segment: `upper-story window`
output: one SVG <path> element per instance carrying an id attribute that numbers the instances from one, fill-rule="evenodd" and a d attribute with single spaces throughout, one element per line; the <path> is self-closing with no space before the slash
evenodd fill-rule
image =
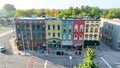
<path id="1" fill-rule="evenodd" d="M 90 34 L 89 40 L 92 40 L 92 34 Z"/>
<path id="2" fill-rule="evenodd" d="M 89 26 L 87 23 L 86 28 L 86 32 L 88 32 Z"/>
<path id="3" fill-rule="evenodd" d="M 68 29 L 69 27 L 69 32 L 71 32 L 71 28 L 72 30 L 71 25 L 69 25 Z"/>
<path id="4" fill-rule="evenodd" d="M 34 32 L 33 34 L 33 39 L 37 38 L 36 37 L 36 34 Z"/>
<path id="5" fill-rule="evenodd" d="M 48 30 L 50 30 L 50 25 L 48 25 Z"/>
<path id="6" fill-rule="evenodd" d="M 22 24 L 22 30 L 26 30 L 26 25 L 24 24 Z"/>
<path id="7" fill-rule="evenodd" d="M 38 23 L 37 28 L 38 29 L 40 29 L 40 25 Z"/>
<path id="8" fill-rule="evenodd" d="M 60 33 L 58 33 L 58 37 L 60 37 Z"/>
<path id="9" fill-rule="evenodd" d="M 40 38 L 40 33 L 38 33 L 38 37 L 36 38 Z"/>
<path id="10" fill-rule="evenodd" d="M 71 35 L 68 35 L 68 39 L 71 40 Z"/>
<path id="11" fill-rule="evenodd" d="M 83 25 L 81 23 L 80 28 L 80 32 L 83 32 Z"/>
<path id="12" fill-rule="evenodd" d="M 81 39 L 78 40 L 82 40 L 83 38 L 81 34 L 79 38 Z"/>
<path id="13" fill-rule="evenodd" d="M 27 31 L 28 30 L 29 30 L 30 27 L 28 23 L 26 26 Z"/>
<path id="14" fill-rule="evenodd" d="M 58 30 L 60 30 L 60 25 L 58 25 Z"/>
<path id="15" fill-rule="evenodd" d="M 97 40 L 97 35 L 95 33 L 94 37 L 94 40 Z"/>
<path id="16" fill-rule="evenodd" d="M 53 37 L 55 37 L 55 33 L 53 33 Z"/>
<path id="17" fill-rule="evenodd" d="M 93 29 L 94 25 L 92 23 L 90 26 L 90 32 L 93 32 Z"/>
<path id="18" fill-rule="evenodd" d="M 63 25 L 63 32 L 66 32 L 66 25 Z"/>
<path id="19" fill-rule="evenodd" d="M 75 33 L 74 38 L 74 40 L 77 40 L 77 36 L 78 37 Z"/>
<path id="20" fill-rule="evenodd" d="M 32 28 L 34 31 L 35 29 L 35 25 L 33 23 Z"/>
<path id="21" fill-rule="evenodd" d="M 88 34 L 85 35 L 85 40 L 90 40 L 88 38 Z"/>
<path id="22" fill-rule="evenodd" d="M 16 27 L 18 31 L 20 29 L 20 25 L 17 24 Z"/>
<path id="23" fill-rule="evenodd" d="M 97 24 L 96 23 L 95 28 L 98 28 L 100 26 Z"/>
<path id="24" fill-rule="evenodd" d="M 78 25 L 76 23 L 74 30 L 74 32 L 78 32 Z"/>
<path id="25" fill-rule="evenodd" d="M 65 40 L 66 39 L 66 35 L 63 35 L 63 39 Z"/>
<path id="26" fill-rule="evenodd" d="M 53 30 L 55 30 L 55 25 L 53 25 Z"/>
<path id="27" fill-rule="evenodd" d="M 45 30 L 45 26 L 46 25 L 42 24 L 42 30 Z"/>
<path id="28" fill-rule="evenodd" d="M 48 32 L 48 37 L 50 37 L 50 32 Z"/>
<path id="29" fill-rule="evenodd" d="M 45 37 L 45 33 L 42 33 L 42 39 L 46 38 Z"/>
<path id="30" fill-rule="evenodd" d="M 95 26 L 95 32 L 98 32 L 98 27 L 99 27 L 97 23 Z"/>

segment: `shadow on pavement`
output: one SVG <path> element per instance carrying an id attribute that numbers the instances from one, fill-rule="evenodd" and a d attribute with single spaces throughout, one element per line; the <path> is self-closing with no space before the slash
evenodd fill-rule
<path id="1" fill-rule="evenodd" d="M 6 52 L 3 54 L 8 55 L 13 55 L 12 51 L 6 49 Z"/>

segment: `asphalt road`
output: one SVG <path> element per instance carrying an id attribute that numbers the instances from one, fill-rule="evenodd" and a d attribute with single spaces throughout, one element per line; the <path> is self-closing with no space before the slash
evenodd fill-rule
<path id="1" fill-rule="evenodd" d="M 108 67 L 108 64 L 106 68 L 110 68 L 111 67 L 112 68 L 117 68 L 118 64 L 120 66 L 120 59 L 119 61 L 120 57 L 120 51 L 115 51 L 108 46 L 103 43 L 101 43 L 101 47 L 100 45 L 98 49 L 99 51 L 99 57 L 103 57 L 107 62 L 110 66 L 110 67 Z M 104 61 L 103 63 L 105 63 Z M 119 68 L 120 68 L 120 67 L 119 67 Z"/>
<path id="2" fill-rule="evenodd" d="M 16 34 L 13 33 L 9 34 L 5 36 L 0 38 L 0 45 L 2 45 L 6 47 L 7 51 L 5 54 L 0 53 L 0 68 L 25 68 L 29 59 L 29 57 L 24 56 L 20 56 L 12 55 L 11 51 L 11 47 L 9 41 L 9 40 Z M 110 48 L 106 45 L 102 43 L 101 44 L 98 48 L 97 51 L 97 58 L 94 60 L 96 64 L 97 64 L 101 67 L 99 68 L 111 68 L 107 66 L 109 65 L 105 65 L 107 64 L 102 60 L 101 59 L 102 56 L 112 68 L 117 68 L 118 65 L 120 65 L 120 59 L 119 61 L 120 57 L 120 53 L 119 51 L 115 51 Z M 54 64 L 58 64 L 66 67 L 69 68 L 72 66 L 73 67 L 75 65 L 77 65 L 83 62 L 83 56 L 84 58 L 83 52 L 81 56 L 73 56 L 71 61 L 69 58 L 69 56 L 47 56 L 39 55 L 38 53 L 37 57 L 41 59 L 47 60 L 54 63 Z M 41 66 L 42 66 L 41 68 L 43 68 L 44 64 L 44 61 L 38 61 L 36 58 L 35 64 L 35 68 L 39 68 Z M 53 66 L 55 66 L 51 64 L 51 65 L 49 64 L 47 65 Z"/>
<path id="3" fill-rule="evenodd" d="M 5 46 L 6 50 L 6 53 L 9 52 L 9 54 L 11 50 L 11 46 L 9 40 L 13 37 L 14 37 L 15 34 L 13 33 L 11 33 L 7 35 L 0 38 L 0 46 Z"/>
<path id="4" fill-rule="evenodd" d="M 32 56 L 28 56 L 14 55 L 12 53 L 11 46 L 9 40 L 13 37 L 14 37 L 15 34 L 13 33 L 11 33 L 7 35 L 0 38 L 0 44 L 1 46 L 5 46 L 6 50 L 6 53 L 1 53 L 0 51 L 0 68 L 26 68 L 30 60 L 28 59 Z M 33 65 L 35 66 L 32 68 L 44 68 L 45 60 L 43 60 L 39 58 L 36 57 Z M 54 68 L 61 68 L 59 67 L 55 64 L 49 62 L 46 64 L 48 64 L 46 68 L 51 68 L 49 67 Z"/>
<path id="5" fill-rule="evenodd" d="M 51 62 L 55 64 L 59 64 L 60 65 L 68 68 L 73 67 L 75 66 L 73 65 L 77 65 L 83 62 L 83 56 L 72 56 L 72 60 L 69 59 L 69 56 L 39 56 L 39 58 L 50 61 Z"/>

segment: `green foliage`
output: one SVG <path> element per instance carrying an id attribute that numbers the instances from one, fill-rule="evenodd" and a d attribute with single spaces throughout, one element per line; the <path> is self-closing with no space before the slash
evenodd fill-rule
<path id="1" fill-rule="evenodd" d="M 93 7 L 85 6 L 81 6 L 81 8 L 75 7 L 77 8 L 70 7 L 67 9 L 62 11 L 61 13 L 62 15 L 61 16 L 65 18 L 68 17 L 66 18 L 78 16 L 85 17 L 87 16 L 95 18 L 100 17 L 101 11 L 98 7 Z M 59 13 L 56 15 L 59 16 Z"/>
<path id="2" fill-rule="evenodd" d="M 112 9 L 104 10 L 102 13 L 102 17 L 107 18 L 120 18 L 120 8 L 114 8 Z"/>
<path id="3" fill-rule="evenodd" d="M 13 6 L 15 5 L 10 4 L 6 4 L 3 6 L 3 10 L 7 13 L 5 13 L 7 17 L 13 17 L 16 10 L 17 9 Z"/>
<path id="4" fill-rule="evenodd" d="M 84 62 L 83 63 L 78 65 L 79 66 L 74 66 L 74 68 L 99 68 L 99 66 L 96 66 L 94 62 L 93 61 L 96 57 L 95 51 L 96 53 L 96 51 L 90 48 L 88 48 L 84 56 Z"/>
<path id="5" fill-rule="evenodd" d="M 15 15 L 13 16 L 17 17 L 21 17 L 19 16 L 26 17 L 30 17 L 35 14 L 35 15 L 40 16 L 42 12 L 40 10 L 30 9 L 28 10 L 16 10 Z"/>
<path id="6" fill-rule="evenodd" d="M 75 7 L 77 8 L 71 7 L 67 8 L 69 9 L 62 10 L 52 9 L 48 9 L 40 10 L 36 9 L 22 10 L 16 10 L 15 14 L 13 15 L 16 17 L 23 16 L 27 17 L 31 17 L 31 15 L 36 14 L 38 16 L 45 15 L 50 16 L 61 17 L 65 18 L 78 17 L 85 17 L 100 18 L 100 17 L 107 18 L 120 18 L 120 8 L 106 9 L 102 10 L 104 9 L 99 9 L 99 7 L 94 7 L 86 6 L 83 6 L 79 7 Z M 13 4 L 9 10 L 10 5 L 8 8 L 8 4 L 6 8 L 6 4 L 3 8 L 6 10 L 4 11 L 11 11 L 16 9 L 14 7 Z M 10 14 L 14 14 L 11 12 L 9 12 L 8 17 L 9 15 Z M 0 15 L 4 16 L 5 15 L 1 14 Z M 2 10 L 0 13 L 3 12 Z"/>
<path id="7" fill-rule="evenodd" d="M 88 48 L 85 55 L 85 58 L 90 58 L 90 60 L 94 60 L 92 59 L 96 58 L 96 54 L 95 53 L 96 51 L 90 48 Z"/>

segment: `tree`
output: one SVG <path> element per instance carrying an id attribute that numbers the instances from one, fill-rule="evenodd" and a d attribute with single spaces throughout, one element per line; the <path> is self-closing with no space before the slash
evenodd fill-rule
<path id="1" fill-rule="evenodd" d="M 51 17 L 52 16 L 55 16 L 58 12 L 56 9 L 52 9 L 50 12 Z"/>
<path id="2" fill-rule="evenodd" d="M 46 15 L 50 16 L 51 13 L 49 9 L 46 9 L 45 11 Z"/>
<path id="3" fill-rule="evenodd" d="M 96 57 L 95 51 L 96 53 L 96 51 L 90 48 L 88 48 L 84 56 L 84 62 L 82 64 L 78 64 L 80 65 L 73 67 L 76 68 L 100 68 L 96 65 L 95 64 L 93 61 Z"/>
<path id="4" fill-rule="evenodd" d="M 6 4 L 3 6 L 3 10 L 6 12 L 6 16 L 9 17 L 13 17 L 16 10 L 17 9 L 13 6 L 15 5 L 10 4 Z"/>
<path id="5" fill-rule="evenodd" d="M 35 10 L 32 12 L 38 16 L 42 15 L 41 14 L 41 10 Z"/>
<path id="6" fill-rule="evenodd" d="M 100 9 L 97 7 L 92 7 L 90 11 L 90 13 L 91 17 L 96 18 L 100 17 Z"/>

